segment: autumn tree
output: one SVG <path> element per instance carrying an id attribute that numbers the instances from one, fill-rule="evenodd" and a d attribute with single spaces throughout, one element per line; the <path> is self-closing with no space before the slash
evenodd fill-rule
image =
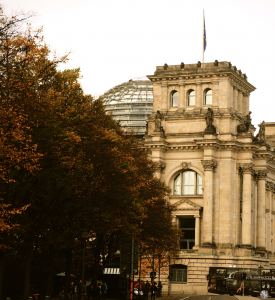
<path id="1" fill-rule="evenodd" d="M 66 61 L 66 56 L 50 58 L 50 50 L 44 42 L 40 31 L 34 31 L 29 27 L 21 33 L 17 25 L 24 21 L 24 17 L 6 17 L 3 12 L 0 27 L 0 116 L 1 139 L 0 144 L 0 188 L 2 232 L 1 247 L 10 248 L 10 253 L 14 254 L 13 247 L 22 257 L 25 265 L 24 280 L 24 297 L 29 297 L 33 258 L 40 253 L 44 253 L 47 261 L 45 273 L 46 293 L 50 293 L 55 267 L 54 262 L 59 252 L 66 253 L 66 267 L 67 284 L 74 256 L 81 241 L 81 231 L 85 228 L 89 231 L 88 254 L 93 266 L 94 280 L 96 280 L 101 264 L 111 260 L 119 245 L 119 240 L 123 237 L 138 237 L 148 253 L 155 251 L 159 253 L 176 252 L 178 240 L 180 233 L 172 222 L 173 207 L 165 199 L 169 191 L 163 182 L 154 176 L 157 166 L 149 160 L 139 143 L 133 135 L 126 135 L 115 121 L 106 113 L 102 102 L 84 94 L 79 81 L 79 69 L 59 71 L 58 65 Z M 3 281 L 0 274 L 0 288 Z M 3 263 L 0 268 L 3 275 Z"/>

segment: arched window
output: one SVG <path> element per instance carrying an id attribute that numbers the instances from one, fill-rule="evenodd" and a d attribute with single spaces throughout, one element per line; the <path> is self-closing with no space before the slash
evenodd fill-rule
<path id="1" fill-rule="evenodd" d="M 174 179 L 174 195 L 202 195 L 202 179 L 200 175 L 193 171 L 185 171 L 176 175 Z"/>
<path id="2" fill-rule="evenodd" d="M 171 106 L 173 107 L 177 107 L 178 105 L 178 92 L 174 90 L 173 92 L 172 90 L 171 97 Z"/>
<path id="3" fill-rule="evenodd" d="M 188 101 L 187 105 L 190 106 L 195 106 L 195 91 L 193 90 L 189 90 L 188 93 Z"/>
<path id="4" fill-rule="evenodd" d="M 204 100 L 205 105 L 212 105 L 212 90 L 210 89 L 208 89 L 205 91 Z"/>

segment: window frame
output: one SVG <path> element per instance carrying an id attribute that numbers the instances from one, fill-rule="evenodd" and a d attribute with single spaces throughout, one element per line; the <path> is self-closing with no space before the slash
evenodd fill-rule
<path id="1" fill-rule="evenodd" d="M 187 270 L 188 270 L 186 265 L 172 265 L 171 268 L 171 272 L 173 275 L 169 282 L 176 283 L 187 283 Z M 181 280 L 177 280 L 178 278 L 178 273 L 182 273 L 181 274 L 182 279 Z M 186 281 L 183 280 L 186 279 Z M 175 281 L 174 279 L 175 276 Z"/>
<path id="2" fill-rule="evenodd" d="M 204 105 L 210 106 L 213 105 L 213 93 L 212 89 L 208 88 L 206 90 L 205 88 L 204 95 Z M 211 91 L 211 104 L 210 104 L 206 102 L 207 98 L 207 92 L 208 92 Z"/>
<path id="3" fill-rule="evenodd" d="M 196 171 L 192 170 L 183 170 L 185 171 L 181 171 L 174 176 L 173 181 L 173 195 L 176 196 L 202 196 L 203 181 L 201 176 Z M 184 173 L 193 173 L 194 175 L 194 182 L 190 184 L 190 179 L 188 183 L 189 184 L 184 184 L 186 179 L 185 179 Z M 188 188 L 188 192 L 193 185 L 193 193 L 186 193 L 185 192 L 185 188 L 187 187 Z M 201 192 L 201 193 L 198 192 L 202 191 Z M 200 181 L 201 178 L 201 183 Z"/>
<path id="4" fill-rule="evenodd" d="M 178 107 L 179 94 L 177 90 L 173 90 L 171 93 L 170 102 L 170 106 L 173 107 Z M 174 105 L 174 99 L 177 99 L 177 103 L 176 104 L 178 105 Z M 178 97 L 177 95 L 177 98 L 174 98 L 174 94 L 177 93 Z"/>
<path id="5" fill-rule="evenodd" d="M 180 245 L 179 243 L 180 250 L 192 250 L 195 245 L 195 236 L 196 218 L 192 215 L 187 215 L 185 216 L 178 216 L 179 221 L 179 225 L 178 227 L 183 233 L 187 231 L 193 232 L 194 236 L 194 238 L 184 238 L 184 235 L 183 238 L 180 238 Z M 194 221 L 194 226 L 192 227 L 181 227 L 180 220 L 183 219 L 187 219 Z M 187 248 L 181 248 L 181 242 L 187 242 Z M 190 242 L 194 245 L 191 247 L 189 246 Z"/>
<path id="6" fill-rule="evenodd" d="M 190 107 L 194 107 L 196 103 L 196 94 L 195 90 L 191 89 L 189 91 L 188 89 L 187 96 L 187 106 Z M 190 98 L 191 96 L 193 100 L 194 98 L 194 104 L 191 105 L 190 102 Z M 194 93 L 194 95 L 190 96 L 190 95 L 193 91 Z"/>

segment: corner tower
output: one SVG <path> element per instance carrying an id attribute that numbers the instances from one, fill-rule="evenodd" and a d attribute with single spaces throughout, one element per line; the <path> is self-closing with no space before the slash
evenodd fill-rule
<path id="1" fill-rule="evenodd" d="M 274 197 L 266 194 L 266 186 L 275 186 L 275 173 L 268 171 L 275 167 L 275 161 L 270 160 L 274 156 L 264 138 L 264 121 L 259 134 L 254 138 L 255 127 L 251 123 L 249 108 L 249 96 L 256 88 L 248 82 L 246 75 L 228 62 L 216 62 L 211 63 L 183 64 L 172 66 L 165 65 L 156 68 L 154 75 L 146 76 L 153 82 L 153 112 L 147 121 L 147 131 L 144 138 L 144 146 L 153 160 L 160 164 L 158 176 L 164 180 L 171 190 L 169 201 L 177 206 L 175 221 L 185 234 L 180 241 L 180 257 L 175 260 L 175 267 L 182 265 L 181 270 L 186 270 L 184 286 L 172 285 L 172 291 L 206 291 L 206 276 L 210 266 L 228 267 L 234 265 L 241 268 L 245 257 L 245 267 L 259 267 L 259 261 L 263 260 L 267 268 L 274 264 L 274 244 L 273 240 L 274 222 L 274 211 L 270 212 L 274 204 Z M 270 180 L 270 184 L 266 184 L 266 180 Z"/>

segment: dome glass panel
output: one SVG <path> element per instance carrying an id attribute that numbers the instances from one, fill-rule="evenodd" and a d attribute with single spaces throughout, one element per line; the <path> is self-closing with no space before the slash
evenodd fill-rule
<path id="1" fill-rule="evenodd" d="M 151 81 L 147 80 L 131 80 L 122 84 L 118 85 L 104 93 L 102 97 L 104 103 L 105 109 L 108 114 L 112 114 L 113 119 L 117 120 L 125 131 L 129 133 L 133 130 L 136 135 L 144 135 L 146 131 L 146 124 L 145 120 L 149 117 L 153 110 L 153 85 Z"/>

